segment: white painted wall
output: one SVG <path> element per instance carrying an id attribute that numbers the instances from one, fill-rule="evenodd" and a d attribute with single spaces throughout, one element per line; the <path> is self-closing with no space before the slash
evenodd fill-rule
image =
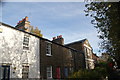
<path id="1" fill-rule="evenodd" d="M 13 78 L 22 78 L 22 64 L 24 63 L 28 63 L 29 67 L 29 78 L 38 78 L 40 77 L 40 73 L 39 69 L 40 70 L 39 62 L 40 58 L 39 60 L 40 54 L 39 56 L 40 52 L 39 54 L 40 50 L 39 45 L 40 43 L 39 38 L 38 38 L 34 36 L 30 35 L 29 42 L 29 50 L 26 51 L 26 53 L 24 49 L 23 51 L 23 42 L 24 34 L 26 34 L 26 33 L 10 28 L 3 25 L 1 25 L 0 28 L 2 29 L 2 33 L 0 33 L 0 64 L 5 63 L 7 63 L 11 64 L 10 67 L 11 68 L 10 71 L 10 77 Z M 14 70 L 14 67 L 16 67 L 16 70 Z M 15 73 L 12 72 L 16 71 L 15 72 Z"/>
<path id="2" fill-rule="evenodd" d="M 83 44 L 84 48 L 85 55 L 86 65 L 86 69 L 90 68 L 88 69 L 94 69 L 94 60 L 92 58 L 92 52 L 93 54 L 92 49 L 88 44 L 85 44 L 90 42 L 86 41 L 87 42 Z M 87 48 L 87 52 L 86 50 Z M 88 58 L 88 56 L 89 56 L 89 57 Z"/>

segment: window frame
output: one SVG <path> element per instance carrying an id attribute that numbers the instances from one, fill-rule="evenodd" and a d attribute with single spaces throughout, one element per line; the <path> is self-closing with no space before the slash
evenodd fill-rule
<path id="1" fill-rule="evenodd" d="M 52 79 L 53 78 L 52 75 L 52 66 L 47 66 L 46 71 L 47 80 L 48 79 Z M 48 70 L 49 70 L 49 71 L 48 72 Z M 49 77 L 49 75 L 50 75 L 50 76 Z"/>
<path id="2" fill-rule="evenodd" d="M 23 42 L 23 50 L 29 50 L 29 40 L 30 36 L 25 34 L 24 33 Z"/>
<path id="3" fill-rule="evenodd" d="M 3 65 L 0 65 L 0 73 L 1 71 L 0 75 L 0 79 L 5 80 L 9 80 L 10 78 L 10 65 L 5 65 L 7 64 Z"/>
<path id="4" fill-rule="evenodd" d="M 29 65 L 25 64 L 23 64 L 22 67 L 22 78 L 27 79 L 25 78 L 29 78 Z M 27 76 L 26 77 L 26 75 L 27 75 Z"/>
<path id="5" fill-rule="evenodd" d="M 46 56 L 52 56 L 52 43 L 47 41 L 46 42 Z"/>

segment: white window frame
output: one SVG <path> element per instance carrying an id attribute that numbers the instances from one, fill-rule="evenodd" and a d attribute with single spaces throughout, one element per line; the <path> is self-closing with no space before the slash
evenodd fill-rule
<path id="1" fill-rule="evenodd" d="M 25 50 L 29 50 L 29 35 L 24 34 L 23 43 L 23 49 Z"/>
<path id="2" fill-rule="evenodd" d="M 52 43 L 51 43 L 47 41 L 46 42 L 46 55 L 48 56 L 52 56 L 51 52 L 52 48 L 51 50 L 52 46 Z"/>
<path id="3" fill-rule="evenodd" d="M 46 69 L 47 73 L 47 79 L 52 79 L 52 66 L 48 66 Z M 50 76 L 49 77 L 49 75 L 50 75 Z"/>
<path id="4" fill-rule="evenodd" d="M 23 64 L 22 67 L 22 78 L 29 78 L 29 65 L 27 64 Z M 27 73 L 27 77 L 26 75 Z"/>

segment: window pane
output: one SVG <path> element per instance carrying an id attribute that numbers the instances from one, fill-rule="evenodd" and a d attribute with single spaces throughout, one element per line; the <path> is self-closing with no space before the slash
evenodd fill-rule
<path id="1" fill-rule="evenodd" d="M 51 67 L 47 67 L 47 76 L 48 80 L 50 78 L 52 78 L 52 67 L 50 66 Z"/>
<path id="2" fill-rule="evenodd" d="M 28 50 L 29 50 L 29 36 L 28 35 L 24 35 L 23 44 L 23 49 Z"/>
<path id="3" fill-rule="evenodd" d="M 22 78 L 28 78 L 28 77 L 29 73 L 28 75 L 29 71 L 29 66 L 27 66 L 23 65 L 22 74 Z"/>
<path id="4" fill-rule="evenodd" d="M 47 55 L 51 55 L 51 44 L 47 42 L 46 45 L 46 53 Z"/>

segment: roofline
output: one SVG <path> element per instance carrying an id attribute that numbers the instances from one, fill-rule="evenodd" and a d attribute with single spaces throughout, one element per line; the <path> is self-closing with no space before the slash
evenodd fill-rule
<path id="1" fill-rule="evenodd" d="M 34 36 L 43 40 L 45 40 L 58 45 L 72 50 L 77 52 L 81 52 L 77 50 L 76 49 L 65 46 L 54 42 L 49 40 L 36 35 L 25 31 L 21 30 L 9 25 L 2 22 L 0 22 L 0 24 L 5 25 L 7 27 L 9 27 L 16 30 L 26 33 L 30 35 Z"/>
<path id="2" fill-rule="evenodd" d="M 86 38 L 78 41 L 77 41 L 70 43 L 64 45 L 66 46 L 77 43 L 81 42 L 81 43 L 87 40 Z"/>
<path id="3" fill-rule="evenodd" d="M 98 54 L 93 53 L 92 54 L 98 58 L 100 57 L 96 55 Z"/>

